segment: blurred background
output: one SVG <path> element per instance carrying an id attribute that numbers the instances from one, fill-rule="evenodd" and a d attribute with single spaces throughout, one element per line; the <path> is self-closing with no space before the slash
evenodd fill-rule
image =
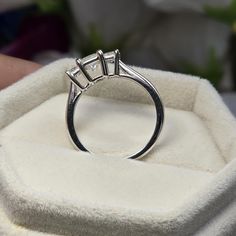
<path id="1" fill-rule="evenodd" d="M 83 57 L 99 49 L 107 51 L 119 48 L 122 54 L 122 60 L 129 64 L 201 76 L 209 80 L 223 95 L 225 100 L 236 113 L 236 101 L 234 93 L 236 89 L 236 0 L 118 0 L 13 0 L 1 0 L 0 5 L 0 53 L 30 60 L 45 64 L 63 57 Z"/>

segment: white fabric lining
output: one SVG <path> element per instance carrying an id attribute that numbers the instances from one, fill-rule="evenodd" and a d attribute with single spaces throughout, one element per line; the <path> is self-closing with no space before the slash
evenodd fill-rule
<path id="1" fill-rule="evenodd" d="M 162 235 L 191 235 L 205 223 L 204 232 L 213 232 L 217 219 L 221 219 L 222 225 L 216 225 L 222 235 L 229 235 L 232 231 L 232 227 L 224 227 L 226 219 L 233 219 L 233 215 L 223 208 L 230 200 L 226 195 L 234 189 L 235 177 L 235 134 L 236 128 L 235 121 L 215 91 L 205 80 L 183 75 L 140 68 L 136 68 L 140 73 L 145 75 L 157 87 L 167 109 L 167 122 L 157 146 L 153 150 L 143 161 L 131 161 L 99 157 L 94 157 L 93 162 L 84 154 L 80 153 L 73 149 L 64 131 L 66 127 L 61 127 L 64 114 L 65 94 L 60 94 L 68 90 L 68 81 L 64 74 L 65 69 L 71 67 L 74 62 L 68 58 L 54 63 L 43 68 L 5 90 L 0 92 L 0 127 L 7 127 L 1 131 L 1 155 L 0 176 L 1 192 L 0 197 L 5 212 L 10 221 L 27 227 L 50 232 L 67 234 L 106 235 Z M 140 103 L 139 107 L 148 114 L 149 105 L 141 104 L 150 102 L 139 89 L 127 87 L 119 81 L 108 84 L 102 88 L 99 86 L 88 94 L 104 98 L 89 97 L 85 98 L 85 104 L 97 102 L 106 106 L 114 108 L 114 102 L 108 99 L 125 100 L 127 105 L 132 107 L 131 111 L 135 111 L 136 105 L 127 101 Z M 91 136 L 92 130 L 96 129 L 95 125 L 91 125 L 81 133 L 87 140 L 88 144 L 102 151 L 103 141 Z M 18 235 L 24 232 L 34 236 L 38 233 L 13 225 L 4 228 L 4 232 Z M 93 211 L 79 204 L 81 199 L 88 203 L 105 204 L 103 208 L 97 208 Z M 82 168 L 82 163 L 89 169 L 94 169 L 93 174 Z M 116 118 L 105 115 L 101 122 Z M 114 182 L 106 175 L 110 173 L 115 174 Z M 22 185 L 11 178 L 15 174 Z M 11 168 L 6 171 L 3 159 Z M 122 181 L 121 176 L 126 177 L 129 181 Z M 178 131 L 174 134 L 175 139 L 171 140 L 173 131 Z M 55 202 L 61 203 L 52 207 L 49 206 Z M 195 142 L 201 145 L 194 149 Z M 110 211 L 106 211 L 105 205 L 110 207 Z M 137 145 L 142 141 L 134 139 Z M 119 165 L 120 177 L 116 170 Z M 45 122 L 38 126 L 39 120 Z M 43 133 L 49 129 L 52 133 Z M 35 132 L 41 134 L 35 138 Z M 211 224 L 205 224 L 211 218 Z M 71 226 L 71 221 L 78 222 Z M 120 108 L 118 100 L 115 104 Z M 118 186 L 122 192 L 116 191 Z M 135 212 L 138 208 L 142 213 Z M 79 183 L 80 189 L 75 188 Z M 86 120 L 91 124 L 93 120 Z M 176 129 L 180 125 L 183 129 Z M 167 145 L 172 148 L 166 150 Z M 116 143 L 116 139 L 110 141 Z M 78 191 L 83 189 L 82 194 Z M 224 159 L 228 162 L 226 166 Z"/>

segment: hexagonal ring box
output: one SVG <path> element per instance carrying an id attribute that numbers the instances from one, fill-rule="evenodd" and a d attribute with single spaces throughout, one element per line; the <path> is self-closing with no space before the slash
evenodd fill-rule
<path id="1" fill-rule="evenodd" d="M 107 158 L 113 152 L 122 155 L 134 148 L 146 134 L 146 129 L 152 126 L 152 106 L 144 91 L 140 91 L 136 86 L 124 83 L 118 79 L 100 85 L 99 83 L 85 95 L 78 108 L 81 120 L 84 124 L 80 131 L 87 144 L 100 151 L 101 156 L 94 156 L 75 150 L 68 139 L 65 121 L 65 110 L 68 94 L 69 81 L 64 72 L 76 64 L 73 59 L 62 59 L 42 68 L 0 92 L 0 232 L 4 235 L 159 235 L 234 235 L 236 228 L 236 121 L 224 104 L 216 91 L 206 80 L 186 75 L 141 68 L 134 68 L 143 75 L 157 88 L 164 103 L 166 117 L 161 135 L 152 151 L 141 160 L 130 160 L 119 158 Z M 95 116 L 98 116 L 100 128 L 96 128 Z M 115 125 L 116 131 L 112 133 L 109 125 Z M 108 151 L 106 142 L 113 143 Z M 138 125 L 141 121 L 146 121 L 145 125 Z M 133 132 L 135 136 L 128 137 Z"/>

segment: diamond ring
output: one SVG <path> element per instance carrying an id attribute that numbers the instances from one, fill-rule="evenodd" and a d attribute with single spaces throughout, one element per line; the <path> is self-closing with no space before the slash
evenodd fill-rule
<path id="1" fill-rule="evenodd" d="M 149 140 L 142 149 L 135 153 L 130 155 L 125 158 L 134 159 L 140 158 L 143 156 L 153 147 L 161 131 L 163 125 L 164 119 L 164 108 L 162 102 L 158 93 L 155 87 L 143 76 L 125 64 L 121 61 L 120 56 L 119 49 L 111 52 L 103 53 L 100 49 L 96 53 L 86 57 L 82 59 L 76 59 L 76 66 L 66 72 L 70 79 L 70 87 L 66 111 L 66 122 L 69 135 L 72 142 L 76 149 L 86 152 L 90 152 L 81 142 L 76 132 L 74 124 L 74 111 L 77 103 L 82 94 L 97 83 L 105 79 L 110 80 L 108 79 L 113 78 L 118 79 L 123 78 L 134 81 L 145 89 L 152 99 L 154 103 L 155 107 L 156 118 L 155 127 L 153 132 Z M 100 65 L 101 70 L 99 71 L 96 69 L 97 65 Z"/>

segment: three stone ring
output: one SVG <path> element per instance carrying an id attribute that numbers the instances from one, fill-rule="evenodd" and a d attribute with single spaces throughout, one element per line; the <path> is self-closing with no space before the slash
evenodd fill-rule
<path id="1" fill-rule="evenodd" d="M 90 152 L 81 142 L 79 138 L 75 129 L 74 122 L 74 113 L 76 105 L 81 95 L 91 87 L 94 86 L 101 81 L 105 79 L 110 80 L 108 79 L 112 78 L 118 79 L 123 78 L 134 81 L 145 89 L 152 99 L 154 103 L 155 107 L 156 118 L 155 127 L 153 132 L 149 140 L 143 147 L 141 150 L 126 157 L 126 158 L 133 159 L 141 158 L 143 156 L 153 147 L 161 131 L 163 125 L 164 119 L 164 108 L 162 102 L 158 93 L 155 87 L 143 76 L 122 62 L 120 58 L 120 54 L 118 50 L 110 52 L 104 53 L 100 49 L 94 54 L 90 55 L 82 59 L 76 59 L 76 64 L 77 66 L 65 72 L 70 77 L 70 87 L 67 106 L 66 111 L 66 119 L 67 127 L 69 134 L 70 138 L 76 149 L 86 152 Z M 91 68 L 93 65 L 95 69 L 99 62 L 101 69 L 100 73 L 95 70 L 91 73 Z"/>

